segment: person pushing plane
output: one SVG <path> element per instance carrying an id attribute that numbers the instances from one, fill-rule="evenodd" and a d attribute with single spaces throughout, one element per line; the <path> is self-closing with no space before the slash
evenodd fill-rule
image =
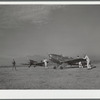
<path id="1" fill-rule="evenodd" d="M 87 69 L 91 69 L 91 63 L 90 59 L 86 54 L 85 57 L 82 59 L 86 59 L 87 67 Z"/>

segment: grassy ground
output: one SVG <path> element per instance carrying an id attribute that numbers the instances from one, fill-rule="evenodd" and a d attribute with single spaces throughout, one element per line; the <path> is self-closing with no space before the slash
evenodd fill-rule
<path id="1" fill-rule="evenodd" d="M 11 67 L 7 68 L 0 68 L 0 89 L 100 89 L 100 64 L 98 64 L 97 67 L 91 70 L 87 70 L 86 68 L 82 69 L 83 68 L 70 68 L 61 70 L 59 69 L 53 69 L 50 67 L 47 69 L 46 69 L 43 67 L 35 67 L 37 68 L 31 67 L 30 69 L 27 67 L 18 67 L 16 72 L 14 69 L 13 71 Z"/>

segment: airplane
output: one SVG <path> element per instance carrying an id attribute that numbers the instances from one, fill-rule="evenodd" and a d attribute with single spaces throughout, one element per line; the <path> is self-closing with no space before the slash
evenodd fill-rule
<path id="1" fill-rule="evenodd" d="M 44 66 L 44 62 L 42 60 L 41 62 L 35 61 L 30 59 L 28 64 L 29 66 L 28 65 L 29 69 L 33 64 L 34 67 L 39 66 Z"/>
<path id="2" fill-rule="evenodd" d="M 70 67 L 72 67 L 72 65 L 78 65 L 80 61 L 84 67 L 85 65 L 86 67 L 86 60 L 82 58 L 77 58 L 75 59 L 71 57 L 70 58 L 68 57 L 63 57 L 62 55 L 54 54 L 49 54 L 49 60 L 57 65 L 53 67 L 55 68 L 54 69 L 58 68 L 62 69 L 66 66 L 67 68 L 70 64 Z"/>

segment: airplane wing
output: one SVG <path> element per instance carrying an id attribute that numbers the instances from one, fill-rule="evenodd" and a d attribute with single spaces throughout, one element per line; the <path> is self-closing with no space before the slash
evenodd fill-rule
<path id="1" fill-rule="evenodd" d="M 52 62 L 57 64 L 61 64 L 61 62 L 59 60 L 52 58 L 49 60 L 52 61 Z"/>
<path id="2" fill-rule="evenodd" d="M 79 59 L 74 59 L 63 62 L 65 63 L 72 64 L 76 64 L 80 62 L 86 62 L 86 60 L 82 58 L 77 58 Z"/>
<path id="3" fill-rule="evenodd" d="M 53 62 L 54 63 L 58 64 L 62 64 L 62 55 L 53 54 L 49 54 L 49 60 Z"/>

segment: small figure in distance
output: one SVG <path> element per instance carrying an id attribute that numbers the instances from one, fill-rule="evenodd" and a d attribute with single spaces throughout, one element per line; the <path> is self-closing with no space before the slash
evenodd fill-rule
<path id="1" fill-rule="evenodd" d="M 15 69 L 16 71 L 16 63 L 13 57 L 12 66 L 13 64 L 12 70 Z"/>

